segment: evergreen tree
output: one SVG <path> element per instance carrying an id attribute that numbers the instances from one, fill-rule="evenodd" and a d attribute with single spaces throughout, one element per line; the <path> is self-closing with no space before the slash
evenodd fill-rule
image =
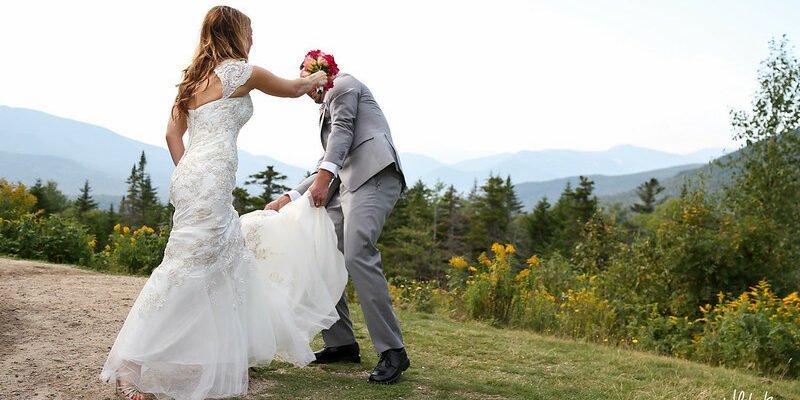
<path id="1" fill-rule="evenodd" d="M 634 212 L 642 214 L 652 213 L 654 210 L 656 205 L 663 203 L 664 199 L 659 200 L 657 197 L 660 193 L 664 191 L 665 189 L 656 178 L 652 178 L 637 187 L 637 195 L 640 199 L 640 203 L 635 204 L 630 208 Z"/>
<path id="2" fill-rule="evenodd" d="M 129 176 L 126 180 L 128 187 L 126 195 L 124 195 L 120 203 L 120 211 L 121 223 L 131 226 L 132 225 L 141 225 L 141 219 L 139 213 L 141 206 L 140 188 L 138 171 L 134 165 Z"/>
<path id="3" fill-rule="evenodd" d="M 93 198 L 90 193 L 91 189 L 88 180 L 85 180 L 85 184 L 81 189 L 81 193 L 74 203 L 74 205 L 77 211 L 79 216 L 83 215 L 87 211 L 97 208 L 97 204 Z"/>
<path id="4" fill-rule="evenodd" d="M 482 200 L 479 191 L 477 180 L 475 180 L 471 189 L 466 198 L 464 214 L 467 222 L 467 226 L 465 230 L 464 239 L 464 244 L 470 254 L 475 254 L 488 250 L 486 238 L 488 234 L 482 218 L 481 217 L 482 208 L 481 204 Z"/>
<path id="5" fill-rule="evenodd" d="M 522 210 L 523 206 L 516 194 L 515 188 L 511 181 L 510 174 L 506 179 L 504 188 L 506 197 L 506 205 L 505 203 L 506 216 L 508 223 L 506 230 L 506 237 L 508 238 L 508 242 L 515 244 L 517 243 L 517 237 L 515 236 L 515 232 L 512 228 L 512 225 L 515 218 Z"/>
<path id="6" fill-rule="evenodd" d="M 157 196 L 157 191 L 152 185 L 150 175 L 144 171 L 147 163 L 144 151 L 142 151 L 138 165 L 133 166 L 130 175 L 126 181 L 128 185 L 127 193 L 123 198 L 120 205 L 120 215 L 121 223 L 134 229 L 146 225 L 153 227 L 158 226 L 164 222 L 165 217 L 163 208 L 159 202 Z"/>
<path id="7" fill-rule="evenodd" d="M 584 224 L 589 221 L 597 211 L 598 200 L 594 194 L 594 182 L 580 175 L 578 187 L 574 189 L 568 181 L 564 190 L 553 208 L 553 218 L 556 228 L 553 240 L 552 250 L 556 250 L 565 255 L 571 255 L 575 244 L 581 239 Z"/>
<path id="8" fill-rule="evenodd" d="M 235 187 L 232 192 L 233 198 L 233 205 L 235 209 L 239 215 L 252 211 L 249 205 L 250 203 L 250 197 L 248 192 L 246 189 L 239 187 Z"/>
<path id="9" fill-rule="evenodd" d="M 422 181 L 418 181 L 401 195 L 384 227 L 379 244 L 385 263 L 386 274 L 392 277 L 421 278 L 436 278 L 444 265 L 434 239 L 433 207 L 434 191 L 427 187 Z"/>
<path id="10" fill-rule="evenodd" d="M 478 191 L 477 182 L 468 196 L 467 209 L 468 228 L 465 235 L 467 244 L 473 254 L 489 250 L 493 243 L 513 243 L 515 239 L 512 234 L 512 222 L 521 209 L 521 204 L 517 197 L 509 177 L 505 180 L 499 176 L 490 175 Z"/>
<path id="11" fill-rule="evenodd" d="M 574 193 L 574 207 L 577 218 L 577 223 L 582 224 L 587 222 L 594 215 L 597 210 L 598 201 L 596 196 L 593 194 L 594 190 L 594 182 L 583 176 L 579 177 L 580 182 Z"/>
<path id="12" fill-rule="evenodd" d="M 458 193 L 455 188 L 451 184 L 441 197 L 440 201 L 441 207 L 437 225 L 438 239 L 440 242 L 440 246 L 446 258 L 459 255 L 463 255 L 467 250 L 463 242 L 467 221 L 464 213 L 465 203 Z"/>
<path id="13" fill-rule="evenodd" d="M 41 179 L 37 179 L 34 185 L 29 189 L 29 193 L 35 196 L 37 200 L 35 207 L 38 210 L 43 210 L 45 216 L 46 215 L 57 213 L 66 210 L 70 204 L 68 199 L 58 188 L 56 182 L 51 180 L 44 184 L 42 183 Z"/>
<path id="14" fill-rule="evenodd" d="M 529 248 L 533 254 L 543 255 L 549 252 L 555 235 L 557 234 L 558 228 L 551 209 L 551 205 L 545 196 L 536 205 L 531 213 L 526 216 L 526 230 L 528 234 Z"/>
<path id="15" fill-rule="evenodd" d="M 250 198 L 249 202 L 252 209 L 261 209 L 280 195 L 291 189 L 279 182 L 286 180 L 287 176 L 275 170 L 274 166 L 270 165 L 264 170 L 248 176 L 247 184 L 254 184 L 262 186 L 263 190 L 260 196 L 256 197 Z"/>

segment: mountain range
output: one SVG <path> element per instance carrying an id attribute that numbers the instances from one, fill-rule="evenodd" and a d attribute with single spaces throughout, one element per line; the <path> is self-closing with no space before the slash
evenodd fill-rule
<path id="1" fill-rule="evenodd" d="M 0 177 L 29 184 L 37 178 L 57 181 L 62 191 L 72 196 L 77 194 L 85 179 L 89 180 L 96 198 L 116 199 L 126 192 L 125 181 L 143 150 L 148 160 L 147 168 L 163 202 L 167 199 L 169 179 L 174 167 L 168 152 L 165 148 L 144 143 L 125 137 L 105 128 L 28 109 L 0 106 Z M 707 149 L 684 155 L 674 154 L 632 146 L 617 146 L 606 151 L 544 150 L 499 154 L 448 164 L 424 155 L 405 153 L 400 155 L 409 184 L 420 180 L 430 185 L 439 182 L 455 186 L 459 191 L 466 192 L 476 183 L 480 184 L 490 175 L 511 176 L 520 198 L 528 208 L 545 195 L 555 201 L 567 182 L 577 183 L 577 175 L 586 175 L 595 181 L 597 195 L 612 196 L 630 191 L 652 176 L 664 181 L 698 168 L 723 152 L 719 149 Z M 289 178 L 284 183 L 290 186 L 304 178 L 306 170 L 264 155 L 256 155 L 240 150 L 237 183 L 243 187 L 247 176 L 271 165 Z M 254 195 L 258 188 L 248 188 Z"/>
<path id="2" fill-rule="evenodd" d="M 168 196 L 168 186 L 174 166 L 168 151 L 164 148 L 133 140 L 101 127 L 78 121 L 58 117 L 34 110 L 0 106 L 0 175 L 10 180 L 29 184 L 39 177 L 44 180 L 53 179 L 66 194 L 74 195 L 88 178 L 95 194 L 121 195 L 125 193 L 127 187 L 125 181 L 144 150 L 148 163 L 146 168 L 163 202 Z M 248 175 L 264 169 L 269 164 L 288 177 L 287 182 L 292 183 L 299 182 L 305 175 L 305 170 L 279 161 L 267 156 L 254 155 L 245 151 L 239 151 L 239 166 L 236 182 L 243 186 Z"/>
<path id="3" fill-rule="evenodd" d="M 453 185 L 460 190 L 468 190 L 477 178 L 479 183 L 491 174 L 511 177 L 515 185 L 527 182 L 542 182 L 582 175 L 606 175 L 613 176 L 640 173 L 644 171 L 664 169 L 680 165 L 702 164 L 722 155 L 722 149 L 707 149 L 685 155 L 674 154 L 626 145 L 614 147 L 608 150 L 595 152 L 567 150 L 522 151 L 515 153 L 500 154 L 471 160 L 462 161 L 451 165 L 447 165 L 428 157 L 415 154 L 402 154 L 403 166 L 409 174 L 431 184 L 438 180 Z"/>

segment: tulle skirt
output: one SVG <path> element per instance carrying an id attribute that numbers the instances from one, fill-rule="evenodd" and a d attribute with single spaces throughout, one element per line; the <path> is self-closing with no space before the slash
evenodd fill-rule
<path id="1" fill-rule="evenodd" d="M 283 208 L 279 214 L 273 211 L 257 211 L 238 217 L 234 214 L 224 223 L 205 226 L 200 222 L 172 230 L 163 263 L 154 270 L 135 302 L 111 350 L 100 377 L 104 381 L 122 380 L 133 383 L 140 391 L 155 394 L 157 398 L 192 399 L 219 398 L 244 395 L 248 386 L 248 367 L 268 363 L 277 357 L 302 367 L 315 359 L 309 344 L 316 334 L 332 325 L 338 318 L 335 307 L 343 292 L 347 279 L 343 256 L 338 249 L 334 227 L 324 208 L 314 208 L 307 195 Z"/>

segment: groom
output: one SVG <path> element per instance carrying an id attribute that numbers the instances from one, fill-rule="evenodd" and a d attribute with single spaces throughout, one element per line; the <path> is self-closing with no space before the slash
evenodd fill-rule
<path id="1" fill-rule="evenodd" d="M 369 376 L 369 382 L 390 384 L 395 382 L 410 365 L 404 346 L 398 320 L 394 312 L 381 260 L 381 255 L 376 245 L 384 224 L 405 185 L 404 177 L 388 124 L 376 100 L 365 85 L 348 74 L 340 74 L 335 78 L 333 88 L 323 93 L 314 91 L 307 93 L 320 107 L 320 131 L 322 145 L 325 151 L 316 171 L 293 190 L 269 204 L 264 208 L 278 210 L 308 190 L 316 207 L 325 206 L 334 223 L 339 241 L 339 249 L 344 254 L 346 267 L 356 289 L 367 327 L 375 348 L 380 354 L 380 360 Z M 325 348 L 316 353 L 316 363 L 347 362 L 360 362 L 360 351 L 353 330 L 345 294 L 336 306 L 340 319 L 323 334 Z"/>

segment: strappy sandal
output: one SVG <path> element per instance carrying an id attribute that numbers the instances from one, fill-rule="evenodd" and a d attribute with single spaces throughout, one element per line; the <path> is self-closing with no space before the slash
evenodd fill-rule
<path id="1" fill-rule="evenodd" d="M 150 395 L 139 391 L 136 387 L 131 384 L 122 385 L 122 381 L 116 380 L 116 394 L 124 399 L 129 400 L 148 400 L 153 398 Z"/>

